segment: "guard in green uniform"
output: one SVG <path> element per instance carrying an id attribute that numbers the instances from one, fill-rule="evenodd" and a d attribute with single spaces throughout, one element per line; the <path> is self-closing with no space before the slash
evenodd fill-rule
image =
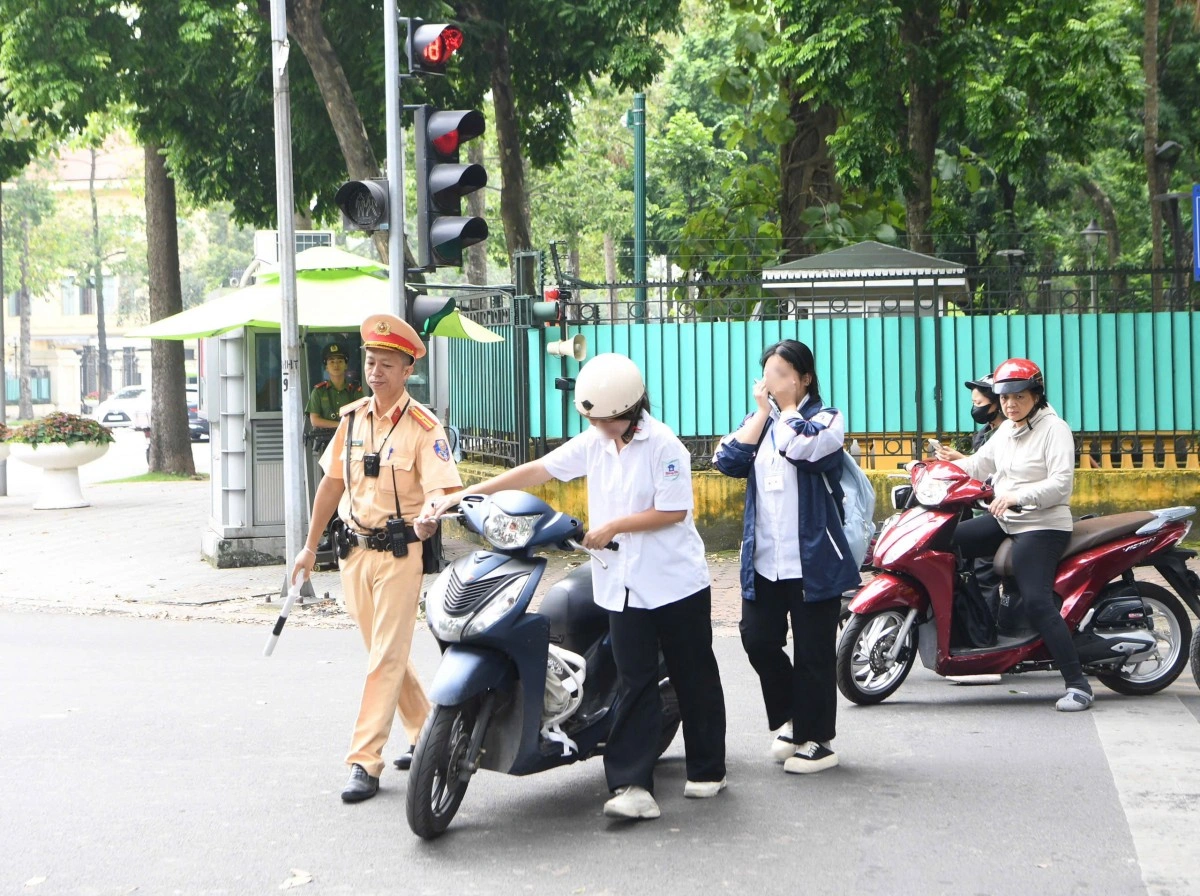
<path id="1" fill-rule="evenodd" d="M 323 354 L 327 379 L 317 384 L 310 394 L 306 407 L 312 426 L 316 429 L 335 430 L 338 425 L 340 408 L 349 403 L 363 397 L 362 387 L 348 381 L 346 377 L 348 362 L 348 358 L 343 348 L 336 342 L 326 347 Z"/>

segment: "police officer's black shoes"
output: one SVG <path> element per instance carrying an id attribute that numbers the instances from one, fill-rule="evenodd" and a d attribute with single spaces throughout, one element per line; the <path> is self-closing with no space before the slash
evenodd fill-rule
<path id="1" fill-rule="evenodd" d="M 361 802 L 375 796 L 379 788 L 379 777 L 370 776 L 360 764 L 353 764 L 350 777 L 341 795 L 343 801 L 349 803 Z"/>
<path id="2" fill-rule="evenodd" d="M 394 761 L 394 765 L 398 770 L 405 771 L 411 767 L 415 747 L 411 744 L 404 754 Z"/>

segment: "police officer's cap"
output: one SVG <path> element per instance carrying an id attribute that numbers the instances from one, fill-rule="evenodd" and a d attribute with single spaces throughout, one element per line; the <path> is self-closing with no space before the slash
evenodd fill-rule
<path id="1" fill-rule="evenodd" d="M 332 343 L 325 348 L 323 352 L 323 361 L 327 362 L 331 359 L 337 358 L 348 362 L 348 355 L 340 344 L 336 343 Z"/>
<path id="2" fill-rule="evenodd" d="M 382 313 L 369 316 L 362 324 L 360 331 L 364 349 L 389 350 L 405 353 L 415 360 L 424 357 L 426 349 L 414 328 L 395 315 Z"/>

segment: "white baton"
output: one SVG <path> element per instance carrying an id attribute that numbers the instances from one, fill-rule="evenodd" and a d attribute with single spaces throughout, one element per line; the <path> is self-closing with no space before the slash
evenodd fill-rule
<path id="1" fill-rule="evenodd" d="M 264 656 L 271 656 L 293 604 L 300 594 L 300 589 L 297 585 L 291 584 L 278 618 L 264 648 Z"/>

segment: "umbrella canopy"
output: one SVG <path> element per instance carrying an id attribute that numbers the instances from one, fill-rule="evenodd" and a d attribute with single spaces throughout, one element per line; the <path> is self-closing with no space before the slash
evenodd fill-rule
<path id="1" fill-rule="evenodd" d="M 367 316 L 389 309 L 388 281 L 353 269 L 334 270 L 322 269 L 297 275 L 297 320 L 299 326 L 311 330 L 339 330 L 356 329 Z M 145 326 L 128 331 L 125 336 L 176 340 L 209 337 L 243 327 L 280 328 L 282 319 L 283 301 L 281 286 L 277 277 L 272 281 L 253 285 L 216 298 Z"/>
<path id="2" fill-rule="evenodd" d="M 390 310 L 389 282 L 375 273 L 386 269 L 377 262 L 331 247 L 312 247 L 296 255 L 297 322 L 300 328 L 311 330 L 355 330 L 368 315 Z M 183 340 L 215 336 L 241 327 L 280 328 L 282 319 L 283 297 L 277 264 L 263 267 L 256 284 L 216 298 L 177 314 L 127 332 L 125 336 L 172 340 Z M 502 337 L 454 311 L 439 322 L 433 334 L 484 342 L 503 341 Z"/>

